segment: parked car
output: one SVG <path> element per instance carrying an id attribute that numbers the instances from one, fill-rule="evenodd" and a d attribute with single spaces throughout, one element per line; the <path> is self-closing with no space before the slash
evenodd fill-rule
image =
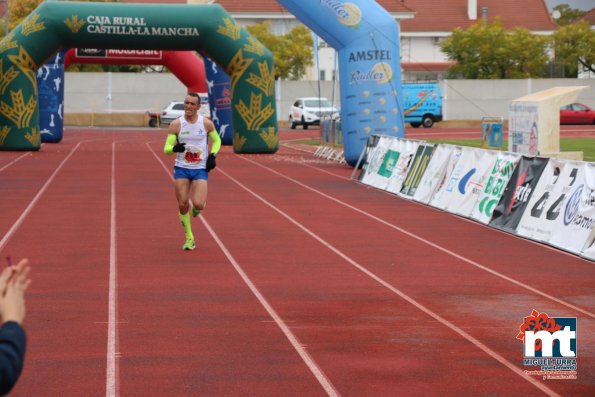
<path id="1" fill-rule="evenodd" d="M 329 116 L 334 119 L 339 117 L 339 110 L 333 106 L 331 102 L 327 98 L 317 97 L 306 97 L 304 98 L 297 98 L 291 107 L 289 114 L 289 123 L 291 129 L 295 129 L 297 125 L 301 125 L 303 129 L 307 129 L 309 125 L 320 125 L 320 118 L 324 116 Z"/>
<path id="2" fill-rule="evenodd" d="M 595 110 L 594 110 L 583 104 L 579 103 L 573 103 L 568 105 L 562 106 L 560 109 L 560 124 L 595 124 Z"/>
<path id="3" fill-rule="evenodd" d="M 162 110 L 161 115 L 153 112 L 146 112 L 149 116 L 149 126 L 154 127 L 161 125 L 169 125 L 174 120 L 184 114 L 184 103 L 181 101 L 172 101 Z M 201 105 L 198 113 L 204 116 L 210 117 L 210 110 L 208 98 L 208 94 L 204 93 L 199 94 Z"/>

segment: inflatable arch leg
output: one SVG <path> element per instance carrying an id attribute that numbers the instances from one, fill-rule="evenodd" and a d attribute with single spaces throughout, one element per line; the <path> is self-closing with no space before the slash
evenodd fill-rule
<path id="1" fill-rule="evenodd" d="M 345 160 L 354 167 L 370 135 L 377 134 L 404 137 L 404 128 L 401 85 L 401 74 L 399 40 L 397 25 L 393 17 L 373 0 L 277 0 L 302 22 L 338 51 L 341 98 L 341 120 L 344 142 Z"/>
<path id="2" fill-rule="evenodd" d="M 39 103 L 39 119 L 40 137 L 42 142 L 55 143 L 60 142 L 63 137 L 64 94 L 64 69 L 65 51 L 61 50 L 37 71 L 37 80 Z"/>
<path id="3" fill-rule="evenodd" d="M 233 142 L 234 131 L 232 122 L 230 81 L 228 75 L 214 62 L 205 56 L 204 58 L 208 89 L 210 107 L 212 119 L 218 132 L 219 132 L 223 145 L 231 145 Z"/>
<path id="4" fill-rule="evenodd" d="M 244 29 L 219 5 L 192 5 L 44 2 L 0 42 L 0 150 L 39 150 L 41 143 L 36 74 L 37 69 L 63 47 L 86 48 L 190 50 L 202 51 L 224 68 L 230 77 L 232 118 L 234 127 L 233 147 L 237 153 L 274 153 L 278 148 L 278 136 L 274 86 L 273 54 Z"/>

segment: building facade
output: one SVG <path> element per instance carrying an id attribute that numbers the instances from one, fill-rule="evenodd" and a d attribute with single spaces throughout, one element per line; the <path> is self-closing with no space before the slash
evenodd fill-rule
<path id="1" fill-rule="evenodd" d="M 440 42 L 450 35 L 453 29 L 459 27 L 465 29 L 482 19 L 490 21 L 497 17 L 501 18 L 506 28 L 524 27 L 536 34 L 550 35 L 557 27 L 550 15 L 544 0 L 376 0 L 398 23 L 400 31 L 400 49 L 403 80 L 409 81 L 426 80 L 440 80 L 444 78 L 451 64 L 440 48 Z M 276 0 L 121 0 L 130 3 L 171 3 L 220 4 L 242 27 L 269 20 L 273 34 L 286 34 L 300 22 Z M 318 63 L 314 63 L 305 76 L 305 80 L 331 80 L 338 77 L 336 55 L 336 51 L 318 38 L 317 55 Z"/>

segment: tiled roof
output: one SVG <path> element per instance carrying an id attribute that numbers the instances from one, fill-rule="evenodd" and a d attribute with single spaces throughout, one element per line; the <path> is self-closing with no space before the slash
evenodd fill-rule
<path id="1" fill-rule="evenodd" d="M 406 19 L 401 21 L 401 31 L 408 32 L 450 31 L 456 27 L 468 28 L 478 20 L 468 20 L 467 11 L 468 0 L 377 0 L 389 13 L 415 13 L 415 19 Z M 552 22 L 544 0 L 477 0 L 477 19 L 482 19 L 482 7 L 487 7 L 489 21 L 496 16 L 502 17 L 506 28 L 522 27 L 532 30 L 555 30 L 557 26 Z M 277 0 L 215 0 L 221 5 L 230 13 L 289 13 Z M 130 3 L 186 3 L 186 0 L 121 0 Z"/>
<path id="2" fill-rule="evenodd" d="M 595 25 L 595 8 L 593 8 L 584 16 L 583 16 L 582 20 L 586 20 L 591 26 Z"/>
<path id="3" fill-rule="evenodd" d="M 431 71 L 435 72 L 436 71 L 446 71 L 456 63 L 453 62 L 402 62 L 401 66 L 404 71 L 423 71 L 427 72 Z"/>
<path id="4" fill-rule="evenodd" d="M 220 4 L 224 9 L 230 13 L 238 13 L 242 12 L 251 13 L 287 13 L 288 11 L 276 0 L 215 0 L 215 3 Z M 378 3 L 384 7 L 387 11 L 392 13 L 399 12 L 411 12 L 411 9 L 406 6 L 403 0 L 377 0 Z M 122 2 L 129 3 L 186 3 L 186 0 L 122 0 Z"/>
<path id="5" fill-rule="evenodd" d="M 264 13 L 279 12 L 289 12 L 276 0 L 216 0 L 215 2 L 221 5 L 229 12 L 260 12 Z M 399 12 L 411 12 L 411 11 L 402 0 L 377 0 L 377 3 L 384 7 L 387 11 L 392 13 Z"/>
<path id="6" fill-rule="evenodd" d="M 532 31 L 547 30 L 555 30 L 557 25 L 552 22 L 544 0 L 477 0 L 477 20 L 469 20 L 467 8 L 468 0 L 405 0 L 405 4 L 416 12 L 415 18 L 401 21 L 401 31 L 406 32 L 439 31 L 450 31 L 456 27 L 467 28 L 482 18 L 482 7 L 487 7 L 487 14 L 489 22 L 497 16 L 501 17 L 506 28 L 523 27 Z"/>

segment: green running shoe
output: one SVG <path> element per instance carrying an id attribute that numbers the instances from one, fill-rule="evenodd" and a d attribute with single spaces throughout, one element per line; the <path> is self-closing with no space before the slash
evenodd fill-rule
<path id="1" fill-rule="evenodd" d="M 195 240 L 191 238 L 187 238 L 185 243 L 182 248 L 184 250 L 194 250 L 195 248 Z"/>
<path id="2" fill-rule="evenodd" d="M 201 211 L 193 207 L 192 208 L 192 215 L 193 217 L 197 217 L 200 213 Z"/>

